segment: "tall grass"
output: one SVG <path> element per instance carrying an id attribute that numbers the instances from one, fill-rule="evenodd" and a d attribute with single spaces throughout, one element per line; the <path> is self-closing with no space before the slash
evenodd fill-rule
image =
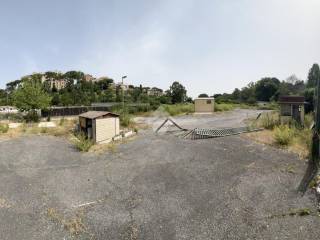
<path id="1" fill-rule="evenodd" d="M 277 112 L 270 112 L 268 113 L 262 114 L 260 118 L 257 121 L 257 126 L 262 127 L 266 129 L 267 129 L 271 130 L 280 125 L 280 120 L 279 113 Z"/>
<path id="2" fill-rule="evenodd" d="M 274 128 L 274 139 L 276 144 L 280 145 L 285 146 L 289 145 L 292 140 L 292 139 L 294 135 L 294 130 L 289 127 L 290 126 L 285 125 L 281 125 Z"/>
<path id="3" fill-rule="evenodd" d="M 313 114 L 309 113 L 310 114 L 306 114 L 304 120 L 304 124 L 305 128 L 309 128 L 309 130 L 312 126 L 314 122 L 314 119 Z"/>
<path id="4" fill-rule="evenodd" d="M 120 117 L 120 122 L 121 126 L 126 127 L 128 127 L 133 124 L 132 115 L 128 114 L 121 114 Z"/>
<path id="5" fill-rule="evenodd" d="M 170 116 L 172 116 L 184 114 L 189 114 L 194 112 L 194 104 L 175 104 L 173 105 L 163 105 L 161 106 L 164 111 L 169 113 Z"/>
<path id="6" fill-rule="evenodd" d="M 88 152 L 90 149 L 94 144 L 92 140 L 87 138 L 84 133 L 80 133 L 76 135 L 75 145 L 78 150 L 84 152 Z"/>
<path id="7" fill-rule="evenodd" d="M 235 109 L 235 105 L 231 103 L 216 103 L 215 101 L 214 107 L 214 111 L 219 112 L 226 111 L 230 111 Z"/>

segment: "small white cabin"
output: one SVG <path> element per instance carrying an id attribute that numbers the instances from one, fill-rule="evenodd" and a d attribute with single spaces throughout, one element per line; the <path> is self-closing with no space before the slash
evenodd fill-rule
<path id="1" fill-rule="evenodd" d="M 101 111 L 89 111 L 79 115 L 79 125 L 80 129 L 88 138 L 93 140 L 96 143 L 107 143 L 112 141 L 114 137 L 120 134 L 120 124 L 119 115 L 114 113 Z"/>

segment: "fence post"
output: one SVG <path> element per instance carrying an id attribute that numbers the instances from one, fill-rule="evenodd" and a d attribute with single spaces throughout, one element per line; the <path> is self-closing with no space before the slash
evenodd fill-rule
<path id="1" fill-rule="evenodd" d="M 315 113 L 314 118 L 315 124 L 313 130 L 312 142 L 310 158 L 308 162 L 308 166 L 305 174 L 299 186 L 298 190 L 304 194 L 307 190 L 312 180 L 317 176 L 319 169 L 319 165 L 320 161 L 319 156 L 319 148 L 320 140 L 319 141 L 320 126 L 320 79 L 317 79 L 317 86 L 315 90 Z"/>

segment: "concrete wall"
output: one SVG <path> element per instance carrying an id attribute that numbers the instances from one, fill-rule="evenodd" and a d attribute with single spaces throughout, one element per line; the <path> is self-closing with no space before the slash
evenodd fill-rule
<path id="1" fill-rule="evenodd" d="M 195 112 L 202 113 L 209 113 L 214 112 L 214 99 L 195 99 Z M 211 101 L 211 103 L 207 102 L 210 101 Z"/>
<path id="2" fill-rule="evenodd" d="M 111 141 L 114 136 L 119 134 L 120 129 L 119 122 L 119 118 L 113 117 L 108 117 L 110 118 L 106 118 L 96 119 L 95 122 L 96 133 L 95 138 L 97 143 L 107 143 Z"/>

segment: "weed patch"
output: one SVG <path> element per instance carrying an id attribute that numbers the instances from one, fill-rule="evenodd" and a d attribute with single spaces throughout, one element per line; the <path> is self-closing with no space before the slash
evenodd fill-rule
<path id="1" fill-rule="evenodd" d="M 293 130 L 286 125 L 282 125 L 277 127 L 274 129 L 274 139 L 276 144 L 283 146 L 288 146 L 292 140 L 293 134 L 294 134 Z"/>
<path id="2" fill-rule="evenodd" d="M 66 218 L 60 214 L 53 208 L 49 208 L 47 211 L 47 214 L 50 219 L 59 224 L 63 225 L 63 226 L 72 236 L 76 236 L 87 231 L 83 223 L 83 213 L 77 213 L 75 217 L 70 218 Z"/>
<path id="3" fill-rule="evenodd" d="M 92 140 L 87 138 L 83 133 L 82 133 L 75 135 L 76 139 L 75 138 L 74 143 L 76 147 L 79 151 L 86 152 L 88 152 L 90 149 L 94 144 Z"/>

